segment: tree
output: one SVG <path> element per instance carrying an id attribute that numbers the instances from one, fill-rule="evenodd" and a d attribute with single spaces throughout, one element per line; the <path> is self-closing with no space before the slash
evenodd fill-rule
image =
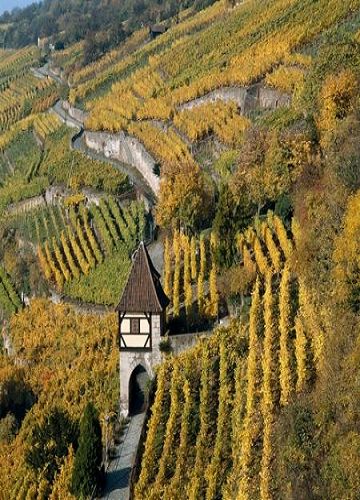
<path id="1" fill-rule="evenodd" d="M 274 373 L 275 355 L 274 342 L 276 333 L 274 315 L 274 307 L 275 301 L 273 295 L 273 278 L 270 272 L 266 276 L 265 294 L 263 298 L 264 318 L 264 334 L 262 364 L 263 377 L 262 384 L 262 392 L 261 409 L 263 420 L 263 446 L 261 462 L 260 481 L 260 495 L 262 500 L 266 500 L 272 498 L 271 486 L 272 480 L 272 469 L 271 471 L 272 453 L 273 415 L 275 397 L 274 392 L 275 385 L 274 382 Z"/>
<path id="2" fill-rule="evenodd" d="M 184 286 L 185 304 L 186 314 L 188 315 L 190 314 L 193 300 L 192 294 L 191 275 L 191 255 L 190 242 L 188 236 L 184 235 L 183 240 L 184 263 L 183 280 Z"/>
<path id="3" fill-rule="evenodd" d="M 0 419 L 0 444 L 6 444 L 10 443 L 15 436 L 18 428 L 17 422 L 15 417 L 12 413 L 8 413 L 4 418 Z"/>
<path id="4" fill-rule="evenodd" d="M 341 301 L 346 302 L 356 314 L 360 311 L 360 223 L 359 219 L 360 201 L 360 189 L 355 195 L 349 198 L 343 224 L 343 229 L 339 236 L 336 238 L 333 258 L 335 265 L 333 273 L 336 281 L 336 287 L 335 292 Z"/>
<path id="5" fill-rule="evenodd" d="M 219 296 L 217 284 L 217 269 L 215 264 L 213 263 L 210 273 L 209 280 L 209 296 L 210 294 L 208 305 L 208 312 L 209 316 L 213 318 L 217 318 L 219 309 Z"/>
<path id="6" fill-rule="evenodd" d="M 338 121 L 343 120 L 349 113 L 354 105 L 355 99 L 358 95 L 359 84 L 355 75 L 351 70 L 347 69 L 336 75 L 329 75 L 324 82 L 320 97 L 321 106 L 320 115 L 318 122 L 319 127 L 322 133 L 322 142 L 324 146 L 330 141 L 336 128 Z"/>
<path id="7" fill-rule="evenodd" d="M 49 500 L 75 500 L 75 497 L 70 493 L 72 472 L 74 465 L 74 451 L 72 447 L 70 447 L 67 457 L 66 457 L 62 466 L 58 473 L 56 474 L 52 488 L 52 491 Z"/>
<path id="8" fill-rule="evenodd" d="M 144 0 L 137 0 L 134 2 L 133 9 L 133 14 L 136 16 L 140 16 L 144 13 L 145 9 L 145 5 Z"/>
<path id="9" fill-rule="evenodd" d="M 156 447 L 156 443 L 157 431 L 162 421 L 164 401 L 166 393 L 166 380 L 171 377 L 171 373 L 169 369 L 169 363 L 164 362 L 160 365 L 157 377 L 157 384 L 155 398 L 152 408 L 151 416 L 149 421 L 147 434 L 142 461 L 142 466 L 140 476 L 135 491 L 135 498 L 144 498 L 144 493 L 149 484 L 152 482 L 155 476 L 157 463 L 154 459 L 154 451 Z"/>
<path id="10" fill-rule="evenodd" d="M 26 453 L 25 459 L 27 464 L 38 474 L 42 473 L 44 478 L 51 482 L 59 468 L 60 460 L 66 456 L 70 445 L 76 445 L 78 434 L 77 424 L 73 422 L 65 411 L 55 407 L 45 418 L 42 424 L 35 424 L 30 440 L 30 446 Z"/>
<path id="11" fill-rule="evenodd" d="M 160 226 L 167 226 L 188 227 L 191 229 L 198 227 L 210 216 L 210 191 L 204 175 L 197 164 L 191 163 L 186 163 L 172 167 L 168 166 L 161 181 L 159 201 L 157 209 L 157 221 Z"/>
<path id="12" fill-rule="evenodd" d="M 218 246 L 216 254 L 217 258 L 217 262 L 221 265 L 230 266 L 233 261 L 237 250 L 236 246 L 236 238 L 235 236 L 238 230 L 245 228 L 249 221 L 246 211 L 244 211 L 242 206 L 237 200 L 227 184 L 221 186 L 220 189 L 219 200 L 217 204 L 216 213 L 213 226 L 215 232 L 218 236 Z"/>
<path id="13" fill-rule="evenodd" d="M 204 311 L 204 294 L 205 292 L 204 287 L 206 268 L 207 267 L 206 262 L 206 247 L 204 235 L 200 235 L 200 259 L 199 272 L 197 284 L 197 290 L 198 310 L 201 316 Z"/>
<path id="14" fill-rule="evenodd" d="M 100 481 L 100 469 L 102 458 L 102 452 L 101 429 L 97 410 L 90 401 L 84 411 L 80 424 L 79 446 L 75 456 L 74 467 L 72 477 L 72 493 L 79 497 L 88 497 L 99 487 Z"/>
<path id="15" fill-rule="evenodd" d="M 242 308 L 244 305 L 244 297 L 250 295 L 256 276 L 256 269 L 254 265 L 252 270 L 250 270 L 243 265 L 233 265 L 222 273 L 218 281 L 218 285 L 220 296 L 226 297 L 228 304 L 233 306 L 235 309 L 234 313 L 238 315 L 238 307 Z"/>
<path id="16" fill-rule="evenodd" d="M 296 392 L 301 392 L 304 388 L 307 378 L 307 341 L 301 316 L 298 315 L 295 320 L 295 330 L 296 334 L 295 343 L 296 369 L 297 374 L 296 387 Z"/>
<path id="17" fill-rule="evenodd" d="M 220 385 L 218 395 L 218 407 L 216 435 L 213 453 L 211 460 L 205 472 L 205 476 L 207 482 L 206 499 L 220 498 L 222 485 L 226 479 L 223 473 L 229 466 L 231 454 L 231 427 L 228 420 L 232 410 L 232 394 L 234 388 L 232 382 L 233 379 L 231 369 L 232 368 L 230 357 L 231 351 L 226 344 L 226 336 L 222 336 L 220 343 L 219 354 L 220 358 L 219 365 L 219 375 Z"/>
<path id="18" fill-rule="evenodd" d="M 55 42 L 54 47 L 56 51 L 60 51 L 65 49 L 65 46 L 63 41 L 59 40 Z"/>
<path id="19" fill-rule="evenodd" d="M 16 367 L 14 370 L 0 370 L 0 420 L 10 414 L 14 414 L 18 424 L 22 421 L 26 413 L 32 406 L 36 399 L 30 386 L 26 380 L 26 373 L 24 369 Z"/>
<path id="20" fill-rule="evenodd" d="M 95 39 L 95 34 L 91 32 L 89 32 L 84 41 L 83 63 L 84 66 L 89 64 L 94 61 L 95 61 L 98 56 L 98 48 Z"/>

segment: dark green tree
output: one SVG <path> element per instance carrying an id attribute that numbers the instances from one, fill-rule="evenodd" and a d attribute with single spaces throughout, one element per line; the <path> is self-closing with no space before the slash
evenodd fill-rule
<path id="1" fill-rule="evenodd" d="M 233 262 L 237 251 L 236 244 L 236 233 L 248 225 L 251 213 L 246 205 L 239 202 L 234 196 L 228 185 L 224 184 L 220 186 L 220 190 L 213 227 L 218 236 L 219 245 L 218 245 L 216 258 L 219 265 L 229 267 Z"/>
<path id="2" fill-rule="evenodd" d="M 73 422 L 65 411 L 55 407 L 45 418 L 42 424 L 36 424 L 30 439 L 30 446 L 26 453 L 25 459 L 28 465 L 36 472 L 43 472 L 47 480 L 51 482 L 59 468 L 62 459 L 67 455 L 69 446 L 72 445 L 76 447 L 78 435 L 78 428 L 77 423 Z"/>
<path id="3" fill-rule="evenodd" d="M 76 453 L 72 478 L 72 493 L 76 496 L 80 498 L 89 496 L 99 487 L 101 478 L 100 468 L 102 459 L 102 450 L 101 429 L 97 410 L 92 403 L 88 403 L 84 411 L 80 424 L 79 446 Z"/>

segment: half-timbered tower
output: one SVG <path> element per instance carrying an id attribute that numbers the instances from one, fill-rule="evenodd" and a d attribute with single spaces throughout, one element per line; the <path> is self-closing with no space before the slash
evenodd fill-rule
<path id="1" fill-rule="evenodd" d="M 119 320 L 120 376 L 120 407 L 122 415 L 129 415 L 131 399 L 132 379 L 134 374 L 146 371 L 149 378 L 154 376 L 154 367 L 162 361 L 159 345 L 164 332 L 165 324 L 165 311 L 169 301 L 164 292 L 160 282 L 160 276 L 153 265 L 145 245 L 142 241 L 133 257 L 133 262 L 129 277 L 120 301 L 116 309 Z"/>

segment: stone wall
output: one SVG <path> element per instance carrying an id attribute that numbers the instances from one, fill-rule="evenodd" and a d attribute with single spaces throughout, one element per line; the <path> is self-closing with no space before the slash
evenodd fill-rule
<path id="1" fill-rule="evenodd" d="M 86 119 L 88 115 L 89 114 L 81 110 L 70 105 L 71 104 L 67 101 L 63 101 L 62 104 L 63 109 L 68 113 L 70 117 L 74 119 L 83 124 Z"/>
<path id="2" fill-rule="evenodd" d="M 51 205 L 58 203 L 63 198 L 71 195 L 72 191 L 64 186 L 59 185 L 55 185 L 48 188 L 47 189 L 45 195 L 46 204 Z"/>
<path id="3" fill-rule="evenodd" d="M 160 331 L 161 333 L 160 317 L 157 315 L 152 315 L 151 321 L 152 339 L 152 351 L 147 352 L 141 351 L 120 351 L 120 412 L 122 416 L 127 417 L 129 409 L 129 383 L 131 375 L 137 366 L 141 365 L 147 372 L 150 379 L 153 379 L 155 375 L 154 369 L 162 362 L 162 355 L 159 348 L 161 340 Z"/>
<path id="4" fill-rule="evenodd" d="M 44 207 L 48 205 L 55 205 L 62 202 L 61 201 L 65 198 L 72 195 L 73 191 L 64 186 L 58 185 L 48 187 L 43 195 L 33 197 L 11 204 L 7 208 L 7 213 L 12 214 L 24 213 L 34 209 Z M 87 204 L 94 204 L 98 205 L 101 199 L 107 196 L 106 193 L 98 192 L 89 188 L 84 188 L 79 191 L 86 197 Z M 125 201 L 129 196 L 129 199 L 134 199 L 128 194 L 126 193 Z"/>
<path id="5" fill-rule="evenodd" d="M 14 356 L 15 354 L 15 350 L 13 346 L 9 332 L 9 329 L 7 325 L 4 325 L 2 329 L 2 333 L 3 345 L 4 349 L 8 356 Z"/>
<path id="6" fill-rule="evenodd" d="M 258 96 L 258 107 L 265 109 L 275 109 L 279 107 L 288 107 L 291 102 L 291 96 L 287 94 L 281 92 L 275 89 L 263 87 L 260 86 Z"/>
<path id="7" fill-rule="evenodd" d="M 164 337 L 159 336 L 161 329 L 159 316 L 152 316 L 152 351 L 147 352 L 141 351 L 120 351 L 120 412 L 122 416 L 127 417 L 129 406 L 129 383 L 131 375 L 137 366 L 141 365 L 147 372 L 150 379 L 153 379 L 155 374 L 154 370 L 163 360 L 163 355 L 160 350 L 159 346 Z M 198 333 L 193 333 L 170 336 L 170 341 L 173 354 L 177 355 L 196 345 L 200 339 L 211 335 L 212 332 L 202 332 Z"/>
<path id="8" fill-rule="evenodd" d="M 13 204 L 9 205 L 7 209 L 7 213 L 12 214 L 16 214 L 26 212 L 36 208 L 41 207 L 46 205 L 46 201 L 44 196 L 40 195 L 39 196 L 33 197 Z"/>
<path id="9" fill-rule="evenodd" d="M 258 108 L 263 109 L 275 109 L 281 106 L 290 106 L 291 97 L 275 89 L 265 87 L 261 84 L 257 84 L 249 87 L 226 87 L 214 90 L 203 96 L 183 104 L 178 107 L 179 110 L 189 110 L 201 106 L 201 105 L 218 101 L 227 102 L 235 102 L 240 110 L 242 114 L 246 114 L 253 110 Z"/>
<path id="10" fill-rule="evenodd" d="M 207 103 L 214 102 L 220 100 L 224 102 L 232 101 L 236 103 L 241 110 L 244 110 L 248 89 L 244 87 L 226 87 L 217 89 L 203 96 L 183 104 L 178 107 L 179 110 L 189 110 L 200 106 Z"/>
<path id="11" fill-rule="evenodd" d="M 160 181 L 158 177 L 154 174 L 153 169 L 155 165 L 155 161 L 142 144 L 136 138 L 129 136 L 123 132 L 117 134 L 113 134 L 102 132 L 96 132 L 84 131 L 84 139 L 87 147 L 105 156 L 107 158 L 111 158 L 132 166 L 138 170 L 156 195 L 159 193 Z"/>
<path id="12" fill-rule="evenodd" d="M 201 338 L 209 337 L 213 332 L 201 332 L 199 333 L 191 333 L 175 335 L 171 335 L 169 336 L 172 352 L 177 355 L 187 350 L 196 345 Z"/>

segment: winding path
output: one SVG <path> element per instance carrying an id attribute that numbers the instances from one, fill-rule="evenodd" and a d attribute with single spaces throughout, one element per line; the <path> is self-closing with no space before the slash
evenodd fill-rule
<path id="1" fill-rule="evenodd" d="M 58 101 L 53 107 L 51 111 L 57 115 L 64 124 L 77 130 L 72 139 L 70 147 L 81 152 L 91 159 L 101 161 L 110 164 L 120 171 L 128 176 L 132 185 L 136 187 L 146 198 L 150 206 L 154 206 L 156 198 L 154 193 L 147 181 L 142 175 L 137 168 L 128 164 L 119 161 L 114 158 L 110 158 L 102 153 L 89 148 L 84 139 L 85 130 L 84 127 L 84 123 L 75 118 L 69 114 L 68 110 L 64 109 L 63 101 Z"/>
<path id="2" fill-rule="evenodd" d="M 61 85 L 67 85 L 67 83 L 63 81 L 60 77 L 51 70 L 50 71 L 49 65 L 47 62 L 43 67 L 37 68 L 32 68 L 31 70 L 34 75 L 38 78 L 45 78 L 49 77 L 53 79 L 58 83 Z"/>
<path id="3" fill-rule="evenodd" d="M 77 131 L 74 135 L 71 141 L 70 147 L 81 152 L 92 159 L 101 161 L 110 164 L 120 171 L 128 176 L 132 185 L 142 193 L 151 207 L 156 203 L 156 194 L 145 177 L 141 173 L 140 169 L 133 165 L 120 161 L 115 158 L 106 155 L 89 148 L 84 139 L 86 132 L 84 126 L 84 121 L 76 117 L 69 110 L 70 106 L 62 100 L 58 100 L 55 104 L 49 111 L 56 114 L 63 123 Z M 64 81 L 50 69 L 47 63 L 42 68 L 33 68 L 32 71 L 35 76 L 42 79 L 48 77 L 52 78 L 62 85 L 67 85 Z M 87 115 L 74 108 L 78 117 Z M 110 138 L 112 135 L 115 139 L 115 134 L 108 134 Z"/>
<path id="4" fill-rule="evenodd" d="M 122 172 L 127 174 L 132 184 L 143 193 L 151 207 L 155 204 L 159 188 L 159 180 L 153 172 L 156 161 L 137 138 L 129 136 L 123 133 L 116 134 L 85 131 L 84 122 L 87 113 L 73 107 L 66 101 L 59 101 L 52 107 L 52 112 L 56 113 L 63 123 L 78 130 L 71 142 L 71 148 L 81 151 L 90 158 L 109 163 Z M 236 102 L 241 114 L 247 114 L 256 108 L 267 109 L 275 109 L 282 106 L 288 106 L 290 102 L 290 96 L 270 88 L 266 88 L 261 82 L 247 87 L 225 87 L 213 90 L 202 96 L 177 106 L 179 111 L 192 109 L 206 103 L 210 103 L 219 100 L 225 102 Z M 63 85 L 67 84 L 50 69 L 48 63 L 41 68 L 32 70 L 34 74 L 40 78 L 50 77 Z M 189 147 L 189 141 L 173 127 L 175 131 Z M 155 124 L 161 128 L 167 125 L 160 121 Z"/>

